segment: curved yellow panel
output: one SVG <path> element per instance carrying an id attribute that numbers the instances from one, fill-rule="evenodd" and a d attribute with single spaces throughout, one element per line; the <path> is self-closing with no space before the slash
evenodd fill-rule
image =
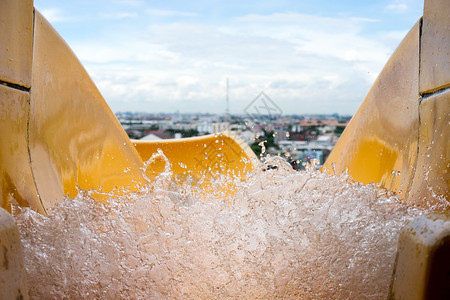
<path id="1" fill-rule="evenodd" d="M 390 59 L 329 157 L 325 165 L 328 172 L 340 173 L 347 170 L 354 179 L 366 183 L 374 182 L 397 193 L 410 204 L 423 205 L 445 203 L 449 202 L 450 165 L 449 140 L 450 108 L 450 55 L 448 50 L 450 43 L 447 25 L 450 8 L 446 0 L 425 0 L 423 23 L 419 21 L 407 35 Z"/>
<path id="2" fill-rule="evenodd" d="M 12 0 L 2 0 L 0 4 L 0 206 L 10 211 L 10 202 L 15 201 L 24 206 L 31 206 L 44 214 L 35 186 L 31 170 L 27 139 L 28 110 L 30 97 L 29 89 L 31 85 L 32 44 L 33 34 L 33 1 L 29 0 L 20 1 Z"/>
<path id="3" fill-rule="evenodd" d="M 156 141 L 144 141 L 134 140 L 133 143 L 143 160 L 147 161 L 160 149 L 171 164 L 171 169 L 175 177 L 181 177 L 187 174 L 196 177 L 203 177 L 207 179 L 217 174 L 227 174 L 243 178 L 244 174 L 253 169 L 254 165 L 251 159 L 257 159 L 252 150 L 236 135 L 231 132 L 224 132 L 225 133 L 190 138 Z M 151 163 L 148 169 L 148 175 L 157 174 L 164 170 L 165 163 L 161 158 Z"/>
<path id="4" fill-rule="evenodd" d="M 24 51 L 32 51 L 31 82 L 31 91 L 0 86 L 0 118 L 2 143 L 0 149 L 0 159 L 2 206 L 9 208 L 9 198 L 14 197 L 20 205 L 33 207 L 37 211 L 45 213 L 47 209 L 62 200 L 65 195 L 73 197 L 78 193 L 78 188 L 100 190 L 105 193 L 117 189 L 137 189 L 139 185 L 146 182 L 146 177 L 143 172 L 144 163 L 119 123 L 83 67 L 67 45 L 40 13 L 35 11 L 33 43 L 24 44 Z M 253 151 L 242 149 L 240 140 L 231 134 L 220 135 L 159 143 L 137 144 L 141 154 L 146 160 L 161 147 L 172 165 L 175 176 L 189 173 L 193 176 L 207 178 L 216 172 L 242 175 L 251 168 L 251 164 L 246 164 L 245 159 L 254 157 Z M 156 161 L 147 170 L 147 174 L 157 175 L 164 170 Z"/>
<path id="5" fill-rule="evenodd" d="M 40 13 L 36 11 L 33 50 L 31 102 L 29 121 L 29 143 L 32 169 L 39 194 L 45 209 L 62 200 L 63 195 L 76 196 L 78 186 L 84 189 L 99 189 L 108 192 L 117 187 L 133 187 L 143 181 L 141 170 L 143 163 L 133 146 L 86 71 L 67 45 Z"/>
<path id="6" fill-rule="evenodd" d="M 373 182 L 381 184 L 385 188 L 398 192 L 401 197 L 405 199 L 411 181 L 414 175 L 414 168 L 417 159 L 418 133 L 418 116 L 419 94 L 418 89 L 420 20 L 410 31 L 393 54 L 344 132 L 324 165 L 329 173 L 343 173 L 346 169 L 353 178 L 366 184 Z"/>
<path id="7" fill-rule="evenodd" d="M 0 198 L 1 207 L 11 211 L 10 202 L 13 199 L 18 202 L 20 206 L 31 206 L 41 213 L 45 212 L 41 204 L 35 187 L 31 170 L 27 144 L 27 121 L 28 113 L 29 93 L 15 89 L 0 84 Z"/>
<path id="8" fill-rule="evenodd" d="M 420 112 L 419 145 L 417 166 L 408 201 L 415 204 L 426 203 L 431 199 L 439 197 L 441 201 L 449 201 L 450 171 L 450 149 L 449 145 L 450 113 L 450 89 L 429 97 L 421 101 L 419 110 Z"/>
<path id="9" fill-rule="evenodd" d="M 29 88 L 31 84 L 32 43 L 33 33 L 33 0 L 2 0 L 0 3 L 0 81 L 11 83 L 24 87 Z"/>
<path id="10" fill-rule="evenodd" d="M 420 84 L 419 88 L 421 93 L 429 93 L 445 87 L 450 88 L 450 25 L 450 4 L 448 0 L 426 0 L 424 4 L 422 34 L 420 62 Z"/>
<path id="11" fill-rule="evenodd" d="M 217 172 L 241 176 L 253 166 L 244 160 L 254 158 L 252 150 L 243 150 L 238 138 L 230 133 L 196 138 L 158 142 L 135 142 L 137 152 L 83 67 L 69 48 L 46 20 L 36 11 L 32 73 L 32 83 L 29 125 L 29 143 L 32 169 L 37 189 L 44 207 L 48 208 L 60 201 L 64 195 L 76 196 L 78 187 L 85 189 L 101 189 L 105 193 L 117 188 L 136 189 L 139 185 L 146 182 L 143 173 L 144 164 L 158 149 L 162 150 L 172 166 L 172 170 L 178 179 L 186 174 L 205 179 Z M 146 175 L 152 177 L 164 171 L 165 162 L 159 158 L 148 167 Z"/>
<path id="12" fill-rule="evenodd" d="M 180 186 L 187 184 L 198 189 L 198 191 L 206 194 L 209 202 L 214 194 L 222 200 L 229 199 L 233 196 L 236 190 L 234 179 L 239 178 L 244 181 L 246 173 L 257 167 L 257 159 L 254 153 L 238 136 L 231 132 L 222 132 L 224 133 L 197 137 L 157 141 L 141 141 L 137 140 L 133 141 L 136 148 L 142 158 L 146 163 L 146 175 L 148 180 L 152 180 L 163 171 L 170 170 L 172 179 L 175 184 L 171 188 L 176 189 Z M 231 177 L 224 181 L 220 181 L 219 185 L 213 180 L 218 178 L 223 175 Z"/>

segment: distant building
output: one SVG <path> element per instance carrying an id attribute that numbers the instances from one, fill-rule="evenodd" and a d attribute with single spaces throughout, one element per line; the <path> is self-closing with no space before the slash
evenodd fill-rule
<path id="1" fill-rule="evenodd" d="M 291 163 L 301 168 L 301 162 L 309 162 L 313 159 L 318 159 L 323 164 L 350 120 L 352 116 L 326 115 L 304 115 L 278 116 L 277 118 L 248 120 L 247 115 L 231 115 L 228 119 L 218 115 L 201 113 L 197 114 L 167 113 L 133 113 L 127 112 L 115 114 L 130 138 L 148 140 L 153 140 L 177 138 L 215 133 L 219 133 L 229 129 L 239 135 L 243 141 L 250 145 L 263 136 L 273 132 L 273 141 L 274 145 L 266 149 L 267 153 L 284 156 Z"/>
<path id="2" fill-rule="evenodd" d="M 212 133 L 219 133 L 229 129 L 229 123 L 227 122 L 214 122 L 216 123 L 212 123 Z"/>
<path id="3" fill-rule="evenodd" d="M 256 133 L 255 135 L 255 133 L 248 130 L 244 130 L 246 131 L 241 131 L 237 132 L 240 137 L 245 143 L 249 145 L 253 143 L 255 140 Z"/>
<path id="4" fill-rule="evenodd" d="M 174 135 L 171 133 L 167 131 L 160 129 L 159 130 L 149 131 L 147 131 L 147 136 L 151 136 L 148 138 L 152 138 L 153 135 L 153 140 L 157 140 L 157 138 L 162 139 L 169 139 L 174 138 Z"/>
<path id="5" fill-rule="evenodd" d="M 163 139 L 154 134 L 149 134 L 145 136 L 140 139 L 141 140 L 151 141 L 156 140 L 161 140 Z"/>
<path id="6" fill-rule="evenodd" d="M 197 131 L 200 133 L 207 134 L 212 132 L 212 127 L 211 122 L 207 121 L 203 121 L 203 122 L 197 124 Z"/>

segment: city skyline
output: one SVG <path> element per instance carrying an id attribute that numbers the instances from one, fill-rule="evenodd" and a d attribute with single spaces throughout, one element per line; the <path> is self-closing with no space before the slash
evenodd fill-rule
<path id="1" fill-rule="evenodd" d="M 226 112 L 227 78 L 229 78 L 229 109 L 231 114 L 240 114 L 263 91 L 285 114 L 354 114 L 384 65 L 401 40 L 422 14 L 423 1 L 390 0 L 367 3 L 360 1 L 317 1 L 297 1 L 229 2 L 173 1 L 169 3 L 150 1 L 67 1 L 35 0 L 35 6 L 50 22 L 67 42 L 86 68 L 113 111 L 174 112 L 178 110 L 183 113 L 197 112 L 221 114 Z"/>

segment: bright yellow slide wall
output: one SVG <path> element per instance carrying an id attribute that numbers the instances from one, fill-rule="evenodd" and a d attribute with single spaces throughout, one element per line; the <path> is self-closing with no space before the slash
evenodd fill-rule
<path id="1" fill-rule="evenodd" d="M 396 193 L 408 203 L 419 205 L 432 202 L 438 198 L 442 201 L 449 201 L 450 161 L 449 138 L 450 110 L 450 43 L 449 24 L 450 6 L 446 0 L 425 1 L 423 18 L 416 23 L 398 47 L 384 68 L 346 129 L 324 165 L 327 172 L 340 174 L 346 170 L 357 181 L 367 184 L 373 182 Z"/>

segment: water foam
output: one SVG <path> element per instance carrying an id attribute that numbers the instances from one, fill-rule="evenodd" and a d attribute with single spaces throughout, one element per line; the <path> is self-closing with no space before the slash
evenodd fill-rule
<path id="1" fill-rule="evenodd" d="M 130 193 L 115 199 L 106 204 L 93 200 L 88 191 L 81 191 L 75 199 L 66 199 L 54 208 L 48 216 L 43 216 L 25 208 L 15 208 L 14 212 L 22 237 L 31 298 L 106 298 L 209 299 L 213 298 L 264 299 L 292 298 L 311 299 L 325 298 L 342 299 L 375 299 L 387 297 L 396 253 L 399 232 L 406 222 L 423 213 L 423 210 L 402 205 L 396 197 L 371 185 L 364 186 L 351 180 L 347 175 L 331 176 L 312 170 L 297 172 L 280 159 L 274 158 L 267 162 L 274 166 L 264 172 L 257 170 L 250 174 L 246 181 L 239 183 L 236 194 L 219 199 L 214 195 L 196 191 L 194 186 L 185 184 L 174 191 L 170 172 L 165 172 L 138 193 Z"/>

